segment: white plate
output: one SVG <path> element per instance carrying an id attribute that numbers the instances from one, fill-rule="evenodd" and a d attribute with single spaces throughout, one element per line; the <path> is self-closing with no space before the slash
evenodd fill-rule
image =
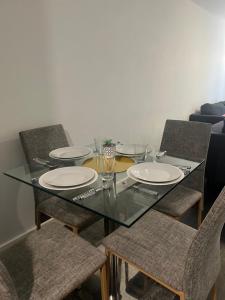
<path id="1" fill-rule="evenodd" d="M 80 158 L 88 155 L 92 153 L 92 151 L 90 148 L 83 146 L 75 146 L 71 147 L 65 147 L 56 149 L 51 151 L 49 154 L 50 157 L 60 159 L 67 159 Z"/>
<path id="2" fill-rule="evenodd" d="M 175 180 L 180 177 L 182 171 L 178 168 L 169 164 L 160 163 L 152 162 L 145 162 L 131 167 L 130 171 L 134 177 L 138 178 L 145 181 L 158 182 L 164 182 L 171 181 Z"/>
<path id="3" fill-rule="evenodd" d="M 127 173 L 128 177 L 135 181 L 146 184 L 151 185 L 155 185 L 159 186 L 164 185 L 169 185 L 177 183 L 183 179 L 184 178 L 184 174 L 180 169 L 181 174 L 180 177 L 175 180 L 164 182 L 153 182 L 142 180 L 133 176 L 131 172 L 130 171 L 130 167 L 127 171 Z"/>
<path id="4" fill-rule="evenodd" d="M 71 167 L 66 167 L 55 169 L 44 174 L 42 176 L 43 181 L 49 185 L 55 186 L 58 187 L 70 187 L 87 183 L 89 181 L 93 178 L 95 174 L 93 169 L 85 167 L 73 166 Z"/>
<path id="5" fill-rule="evenodd" d="M 47 189 L 54 190 L 71 190 L 80 188 L 88 186 L 92 184 L 98 179 L 98 175 L 96 171 L 94 171 L 95 174 L 93 179 L 92 179 L 88 182 L 84 184 L 71 187 L 56 187 L 48 184 L 44 182 L 43 177 L 46 174 L 41 175 L 39 179 L 39 184 L 43 187 Z"/>
<path id="6" fill-rule="evenodd" d="M 138 155 L 144 154 L 146 150 L 146 145 L 134 144 L 126 144 L 124 145 L 117 145 L 116 148 L 117 153 L 125 155 L 133 156 Z"/>

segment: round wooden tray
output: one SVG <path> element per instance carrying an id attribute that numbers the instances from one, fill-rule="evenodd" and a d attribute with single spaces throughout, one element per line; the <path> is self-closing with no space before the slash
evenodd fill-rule
<path id="1" fill-rule="evenodd" d="M 136 162 L 131 158 L 123 156 L 116 156 L 115 159 L 115 167 L 114 171 L 117 173 L 124 172 L 131 166 Z M 95 157 L 87 159 L 82 165 L 84 165 L 83 166 L 91 168 L 99 172 L 98 165 L 97 167 L 96 157 Z"/>

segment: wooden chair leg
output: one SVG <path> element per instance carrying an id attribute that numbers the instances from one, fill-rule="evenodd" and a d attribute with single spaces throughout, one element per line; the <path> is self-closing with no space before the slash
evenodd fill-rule
<path id="1" fill-rule="evenodd" d="M 71 227 L 74 234 L 78 234 L 78 228 L 74 227 Z"/>
<path id="2" fill-rule="evenodd" d="M 216 286 L 215 284 L 214 284 L 211 290 L 211 300 L 216 300 L 217 299 Z"/>
<path id="3" fill-rule="evenodd" d="M 120 258 L 118 258 L 117 273 L 117 289 L 118 299 L 121 299 L 122 298 L 120 293 L 121 291 L 121 282 L 122 266 L 122 259 Z"/>
<path id="4" fill-rule="evenodd" d="M 106 263 L 106 273 L 107 281 L 106 279 L 108 286 L 108 291 L 109 289 L 110 281 L 111 279 L 110 274 L 111 276 L 110 271 L 111 273 L 110 262 L 110 255 L 107 251 L 106 253 L 107 258 Z"/>
<path id="5" fill-rule="evenodd" d="M 129 279 L 129 266 L 127 262 L 125 262 L 125 281 L 126 287 L 128 285 Z"/>
<path id="6" fill-rule="evenodd" d="M 101 290 L 102 300 L 108 300 L 109 298 L 109 284 L 107 280 L 108 279 L 107 272 L 106 264 L 105 264 L 101 267 L 100 272 L 101 288 Z"/>

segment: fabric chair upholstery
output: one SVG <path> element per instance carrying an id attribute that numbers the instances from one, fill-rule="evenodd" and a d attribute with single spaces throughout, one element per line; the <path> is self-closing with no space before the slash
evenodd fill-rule
<path id="1" fill-rule="evenodd" d="M 168 155 L 179 157 L 184 159 L 196 161 L 200 161 L 207 156 L 209 140 L 210 140 L 211 124 L 204 123 L 200 122 L 184 121 L 180 120 L 167 120 L 165 126 L 161 143 L 160 150 L 162 151 L 166 150 Z"/>
<path id="2" fill-rule="evenodd" d="M 36 210 L 36 224 L 38 228 L 40 227 L 39 212 L 43 213 L 51 217 L 55 218 L 79 231 L 99 219 L 97 215 L 91 212 L 85 210 L 71 203 L 66 203 L 62 200 L 56 197 L 49 197 L 49 194 L 38 189 L 34 189 L 34 194 Z M 19 134 L 23 149 L 28 163 L 31 171 L 34 171 L 40 167 L 39 165 L 33 162 L 33 158 L 37 157 L 39 158 L 50 159 L 48 156 L 49 152 L 57 148 L 69 146 L 69 144 L 64 130 L 61 124 L 60 124 L 37 128 L 20 132 Z"/>
<path id="3" fill-rule="evenodd" d="M 180 184 L 155 206 L 154 207 L 154 208 L 171 216 L 177 218 L 181 217 L 186 211 L 192 207 L 201 199 L 202 195 L 200 192 Z"/>
<path id="4" fill-rule="evenodd" d="M 38 209 L 45 214 L 54 218 L 61 221 L 69 226 L 78 228 L 80 230 L 87 227 L 97 221 L 100 217 L 97 216 L 97 215 L 68 202 L 61 199 L 57 197 L 51 197 L 44 201 L 43 201 L 39 204 Z"/>
<path id="5" fill-rule="evenodd" d="M 7 270 L 4 265 L 0 262 L 0 299 L 3 300 L 18 300 L 18 298 L 16 290 L 12 280 Z"/>
<path id="6" fill-rule="evenodd" d="M 27 161 L 32 169 L 36 167 L 33 163 L 33 158 L 37 157 L 45 159 L 48 158 L 49 160 L 49 152 L 57 148 L 65 147 L 69 146 L 69 144 L 64 130 L 62 124 L 54 125 L 43 127 L 23 131 L 19 133 L 21 141 Z"/>
<path id="7" fill-rule="evenodd" d="M 141 219 L 130 228 L 128 229 L 121 227 L 113 233 L 104 239 L 103 243 L 108 250 L 124 258 L 128 258 L 129 262 L 139 267 L 148 274 L 154 274 L 154 276 L 161 279 L 175 289 L 179 290 L 182 289 L 182 279 L 184 274 L 185 262 L 189 248 L 192 242 L 193 238 L 196 234 L 196 230 L 165 215 L 152 209 L 148 214 L 144 215 Z M 178 244 L 177 242 L 182 240 L 182 242 Z"/>
<path id="8" fill-rule="evenodd" d="M 211 125 L 206 123 L 174 120 L 167 120 L 165 126 L 160 148 L 161 152 L 166 150 L 168 155 L 185 159 L 200 162 L 207 157 L 209 143 L 211 132 Z M 205 163 L 197 169 L 178 186 L 154 207 L 157 210 L 176 217 L 180 217 L 190 208 L 200 201 L 204 193 L 204 183 Z"/>
<path id="9" fill-rule="evenodd" d="M 161 213 L 153 210 L 136 223 L 130 229 L 120 228 L 104 239 L 103 243 L 108 251 L 112 254 L 122 258 L 159 283 L 163 283 L 170 289 L 178 294 L 183 292 L 186 300 L 191 300 L 195 299 L 202 300 L 206 300 L 208 295 L 216 280 L 220 270 L 220 239 L 221 233 L 225 220 L 225 187 L 215 202 L 198 230 L 196 230 Z"/>
<path id="10" fill-rule="evenodd" d="M 5 267 L 0 266 L 0 299 L 9 300 L 15 300 L 19 299 L 24 300 L 30 299 L 39 300 L 51 300 L 61 299 L 78 287 L 88 278 L 104 265 L 106 260 L 105 255 L 86 241 L 81 238 L 77 235 L 74 235 L 55 220 L 51 220 L 42 226 L 42 230 L 36 231 L 29 234 L 24 238 L 8 249 L 4 250 L 0 255 L 0 259 L 3 263 Z M 1 284 L 6 277 L 7 285 Z"/>

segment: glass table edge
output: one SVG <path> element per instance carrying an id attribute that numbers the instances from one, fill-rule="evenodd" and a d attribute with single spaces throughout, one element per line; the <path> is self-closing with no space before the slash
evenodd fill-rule
<path id="1" fill-rule="evenodd" d="M 205 158 L 199 162 L 191 161 L 198 164 L 193 168 L 191 172 L 190 172 L 180 181 L 174 184 L 172 188 L 169 190 L 159 199 L 153 204 L 148 207 L 142 212 L 140 214 L 136 219 L 132 221 L 127 224 L 126 222 L 122 222 L 118 220 L 116 220 L 97 211 L 86 206 L 81 205 L 78 203 L 64 197 L 62 195 L 51 192 L 51 190 L 45 188 L 39 185 L 35 185 L 35 187 L 32 183 L 32 178 L 30 183 L 20 178 L 14 176 L 6 172 L 9 172 L 7 171 L 3 171 L 2 174 L 30 186 L 30 187 L 39 189 L 40 190 L 46 192 L 51 195 L 60 198 L 81 208 L 89 211 L 102 217 L 127 228 L 129 228 L 133 225 L 151 209 L 159 202 L 169 193 L 173 190 L 180 184 L 188 177 L 199 167 L 205 162 Z M 172 157 L 175 158 L 180 159 L 177 157 Z M 191 160 L 187 160 L 185 161 L 189 161 Z"/>

